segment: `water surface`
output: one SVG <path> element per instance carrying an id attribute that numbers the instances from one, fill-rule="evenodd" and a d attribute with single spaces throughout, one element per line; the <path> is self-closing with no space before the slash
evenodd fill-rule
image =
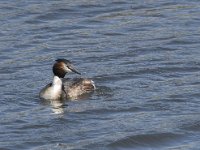
<path id="1" fill-rule="evenodd" d="M 33 149 L 31 150 L 64 149 L 143 149 L 147 150 L 198 149 L 200 145 L 200 96 L 199 92 L 200 86 L 200 18 L 200 2 L 195 0 L 169 1 L 162 0 L 146 1 L 141 0 L 131 1 L 127 0 L 119 1 L 112 0 L 94 1 L 85 1 L 77 0 L 69 1 L 45 0 L 13 1 L 0 1 L 0 95 L 0 149 L 13 150 Z M 44 102 L 39 99 L 38 94 L 42 87 L 51 82 L 53 76 L 51 68 L 56 58 L 63 58 L 71 60 L 84 77 L 92 78 L 98 87 L 95 93 L 89 97 L 79 101 L 66 101 L 64 106 L 60 107 L 61 103 L 51 102 Z M 77 76 L 70 73 L 69 77 Z"/>

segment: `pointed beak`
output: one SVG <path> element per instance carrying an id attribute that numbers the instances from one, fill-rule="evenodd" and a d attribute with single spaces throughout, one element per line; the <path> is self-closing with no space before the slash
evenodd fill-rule
<path id="1" fill-rule="evenodd" d="M 82 74 L 78 72 L 73 66 L 69 66 L 69 69 L 73 72 L 78 74 L 80 75 Z"/>
<path id="2" fill-rule="evenodd" d="M 80 75 L 82 74 L 80 73 L 76 70 L 74 68 L 70 70 L 73 70 L 71 71 Z"/>

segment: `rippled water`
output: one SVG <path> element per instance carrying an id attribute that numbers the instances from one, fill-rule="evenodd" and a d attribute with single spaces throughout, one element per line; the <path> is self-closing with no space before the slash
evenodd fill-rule
<path id="1" fill-rule="evenodd" d="M 146 149 L 181 149 L 185 150 L 192 149 L 200 149 L 200 95 L 199 91 L 200 85 L 200 2 L 196 0 L 153 0 L 145 1 L 141 0 L 133 1 L 125 0 L 121 1 L 113 0 L 94 1 L 86 0 L 75 0 L 71 1 L 59 0 L 30 0 L 10 1 L 0 1 L 0 94 L 0 149 L 30 149 L 34 150 L 57 149 Z M 62 107 L 56 102 L 49 103 L 41 101 L 38 96 L 40 89 L 52 80 L 52 72 L 51 68 L 56 58 L 65 58 L 71 60 L 84 76 L 92 78 L 98 87 L 95 93 L 88 98 L 78 101 L 69 101 Z M 72 73 L 69 77 L 75 77 Z"/>

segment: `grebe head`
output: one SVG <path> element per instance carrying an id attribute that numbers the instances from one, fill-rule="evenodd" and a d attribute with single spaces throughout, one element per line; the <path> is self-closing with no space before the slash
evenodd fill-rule
<path id="1" fill-rule="evenodd" d="M 70 61 L 65 59 L 57 59 L 55 64 L 53 66 L 53 71 L 54 75 L 59 77 L 60 78 L 65 78 L 63 77 L 67 74 L 65 73 L 73 72 L 79 74 L 80 74 L 74 67 Z"/>

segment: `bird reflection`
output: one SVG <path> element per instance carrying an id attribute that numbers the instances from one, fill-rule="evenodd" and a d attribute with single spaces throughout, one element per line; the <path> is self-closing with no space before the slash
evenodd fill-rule
<path id="1" fill-rule="evenodd" d="M 63 102 L 65 101 L 58 100 L 54 101 L 56 100 L 52 100 L 51 102 L 50 100 L 50 103 L 52 107 L 52 111 L 56 114 L 63 114 L 64 113 L 64 109 L 66 105 L 67 106 L 68 105 Z"/>
<path id="2" fill-rule="evenodd" d="M 65 110 L 64 108 L 68 105 L 64 103 L 66 102 L 63 100 L 44 100 L 41 102 L 45 105 L 51 105 L 52 110 L 54 114 L 64 114 Z"/>
<path id="3" fill-rule="evenodd" d="M 66 102 L 79 100 L 83 100 L 87 99 L 91 96 L 92 92 L 90 93 L 86 93 L 79 96 L 73 99 L 67 99 L 64 97 L 60 99 L 56 100 L 50 100 L 40 99 L 42 100 L 42 104 L 50 106 L 48 105 L 50 105 L 54 114 L 64 114 L 66 110 L 66 108 L 65 110 L 66 106 L 68 106 L 66 103 Z"/>

